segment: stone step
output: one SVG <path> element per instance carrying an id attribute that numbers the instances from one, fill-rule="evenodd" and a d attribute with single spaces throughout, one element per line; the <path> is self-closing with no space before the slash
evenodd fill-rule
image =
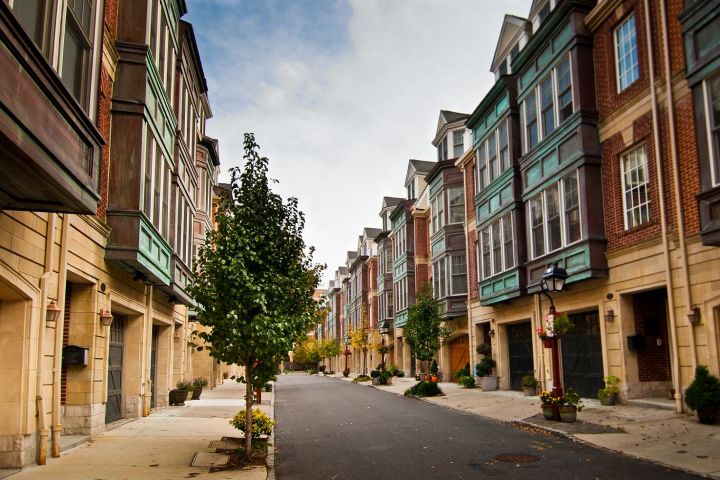
<path id="1" fill-rule="evenodd" d="M 675 411 L 675 402 L 673 399 L 663 398 L 657 398 L 644 398 L 630 399 L 626 402 L 630 406 L 635 406 L 647 408 L 652 408 Z"/>
<path id="2" fill-rule="evenodd" d="M 90 436 L 80 435 L 61 435 L 61 452 L 63 452 L 83 444 L 86 443 L 90 440 Z"/>

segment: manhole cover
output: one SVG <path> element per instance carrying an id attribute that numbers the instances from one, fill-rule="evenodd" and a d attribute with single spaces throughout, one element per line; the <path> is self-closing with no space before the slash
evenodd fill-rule
<path id="1" fill-rule="evenodd" d="M 529 463 L 539 461 L 539 457 L 533 455 L 525 454 L 503 454 L 495 456 L 495 460 L 503 462 L 519 464 L 520 463 Z"/>

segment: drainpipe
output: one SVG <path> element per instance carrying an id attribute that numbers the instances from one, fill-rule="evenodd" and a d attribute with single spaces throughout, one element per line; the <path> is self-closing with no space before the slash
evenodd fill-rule
<path id="1" fill-rule="evenodd" d="M 469 307 L 470 301 L 469 297 L 470 289 L 469 281 L 467 288 L 468 292 L 466 300 L 467 319 L 469 343 L 468 347 L 469 349 L 470 370 L 471 376 L 474 376 L 474 370 L 475 358 L 473 352 L 474 339 L 473 337 L 475 328 L 472 319 L 471 312 Z M 470 254 L 469 233 L 467 227 L 467 222 L 464 226 L 466 253 L 466 264 L 469 264 Z M 468 192 L 467 191 L 466 165 L 458 165 L 462 172 L 464 192 Z M 468 201 L 466 198 L 466 211 Z M 477 270 L 477 265 L 475 265 L 475 266 Z M 479 291 L 478 293 L 478 299 L 479 297 Z"/>
<path id="2" fill-rule="evenodd" d="M 666 86 L 667 90 L 671 152 L 675 195 L 674 195 L 678 229 L 682 275 L 685 286 L 685 299 L 688 312 L 693 306 L 688 263 L 688 258 L 685 235 L 685 229 L 682 204 L 678 154 L 676 139 L 676 124 L 672 82 L 672 77 L 669 48 L 669 38 L 668 34 L 665 7 L 665 0 L 660 0 L 660 6 L 664 53 L 664 60 L 666 67 Z M 692 371 L 694 372 L 697 365 L 697 353 L 694 326 L 688 320 L 690 346 L 692 354 L 691 359 Z"/>
<path id="3" fill-rule="evenodd" d="M 662 166 L 658 112 L 658 100 L 655 85 L 655 78 L 654 61 L 651 46 L 653 45 L 652 40 L 649 1 L 644 0 L 646 36 L 649 54 L 648 59 L 651 95 L 653 130 L 653 136 L 655 147 L 655 156 L 657 175 L 657 182 L 660 212 L 661 228 L 663 243 L 664 264 L 668 296 L 670 331 L 671 341 L 674 352 L 672 359 L 672 381 L 675 392 L 676 411 L 680 414 L 683 410 L 683 406 L 681 393 L 679 359 L 679 349 L 677 338 L 673 281 L 669 248 L 668 231 L 666 216 L 666 209 L 664 197 L 664 189 L 662 179 Z"/>
<path id="4" fill-rule="evenodd" d="M 38 343 L 37 373 L 36 380 L 36 398 L 38 439 L 37 456 L 37 465 L 45 465 L 47 458 L 47 447 L 48 431 L 45 422 L 44 400 L 43 399 L 42 369 L 44 353 L 45 337 L 47 325 L 47 283 L 52 273 L 53 268 L 56 219 L 55 213 L 48 213 L 45 248 L 44 271 L 40 280 L 41 290 L 41 302 L 40 323 Z"/>
<path id="5" fill-rule="evenodd" d="M 60 418 L 61 402 L 61 383 L 63 335 L 65 320 L 65 304 L 67 272 L 67 259 L 69 228 L 70 218 L 69 214 L 63 214 L 61 239 L 60 246 L 59 268 L 58 281 L 58 303 L 61 310 L 56 326 L 55 335 L 55 345 L 53 375 L 53 391 L 52 428 L 52 450 L 51 455 L 56 458 L 60 456 L 61 446 L 61 434 L 62 426 Z"/>

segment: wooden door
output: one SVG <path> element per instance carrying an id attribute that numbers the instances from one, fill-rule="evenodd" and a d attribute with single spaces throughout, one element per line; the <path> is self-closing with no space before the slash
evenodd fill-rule
<path id="1" fill-rule="evenodd" d="M 469 361 L 469 338 L 467 335 L 463 335 L 451 341 L 449 345 L 450 349 L 451 370 L 450 371 L 453 378 L 457 371 L 463 369 Z"/>
<path id="2" fill-rule="evenodd" d="M 114 319 L 110 327 L 110 339 L 108 365 L 107 396 L 106 413 L 105 423 L 109 423 L 118 420 L 122 418 L 122 373 L 124 346 L 124 329 L 125 321 L 124 317 L 116 314 Z"/>

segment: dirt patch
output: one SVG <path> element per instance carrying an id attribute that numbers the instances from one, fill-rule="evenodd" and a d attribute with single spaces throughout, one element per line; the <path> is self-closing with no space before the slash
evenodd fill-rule
<path id="1" fill-rule="evenodd" d="M 222 437 L 223 442 L 233 443 L 238 446 L 235 448 L 218 448 L 215 452 L 225 454 L 229 456 L 227 463 L 223 465 L 210 468 L 210 473 L 234 470 L 238 470 L 253 466 L 266 466 L 268 444 L 266 439 L 253 439 L 252 444 L 252 452 L 250 462 L 245 458 L 244 439 L 240 438 Z"/>

